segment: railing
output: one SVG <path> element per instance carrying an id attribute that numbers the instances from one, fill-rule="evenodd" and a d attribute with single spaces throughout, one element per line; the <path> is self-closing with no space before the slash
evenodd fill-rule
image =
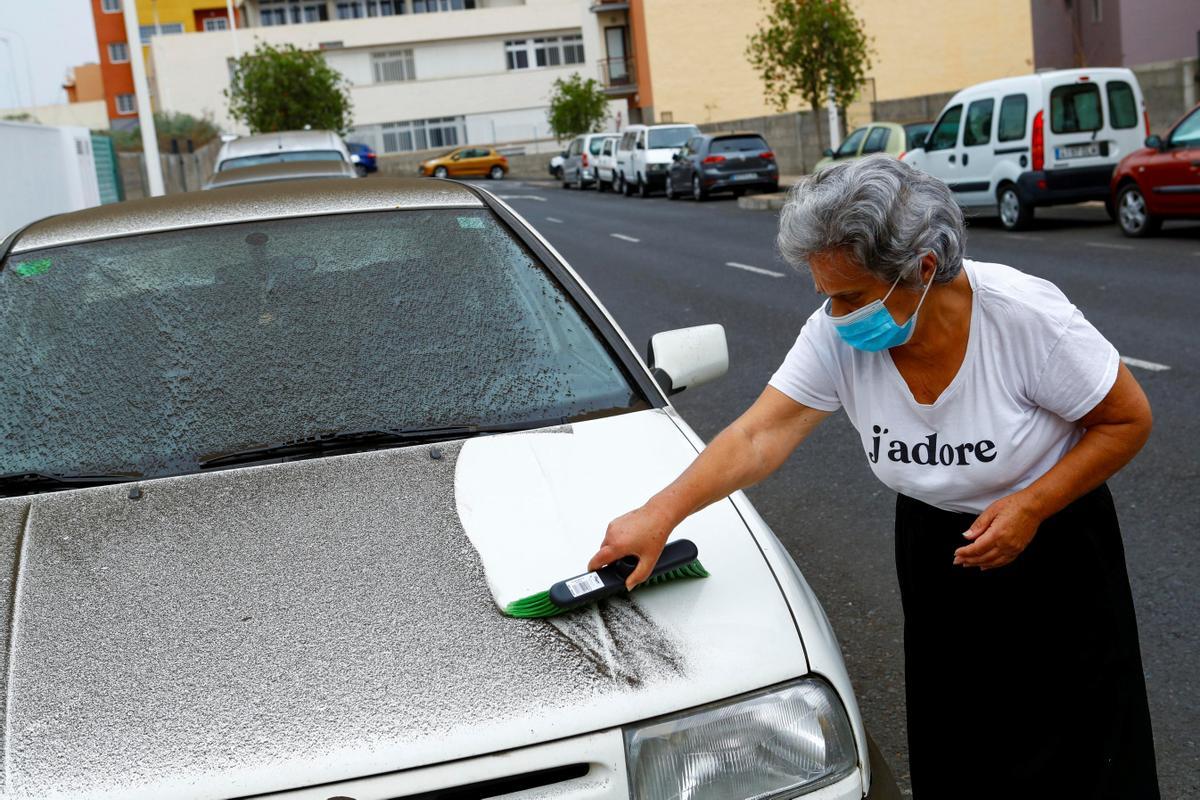
<path id="1" fill-rule="evenodd" d="M 604 87 L 611 90 L 630 89 L 636 89 L 636 72 L 634 59 L 629 57 L 604 59 L 598 62 L 601 82 Z"/>
<path id="2" fill-rule="evenodd" d="M 589 10 L 593 12 L 628 9 L 629 4 L 628 0 L 592 0 Z"/>

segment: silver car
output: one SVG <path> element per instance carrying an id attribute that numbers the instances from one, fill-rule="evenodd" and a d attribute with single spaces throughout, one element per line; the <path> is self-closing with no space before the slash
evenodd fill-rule
<path id="1" fill-rule="evenodd" d="M 344 142 L 335 132 L 318 130 L 302 130 L 277 132 L 239 137 L 225 142 L 219 150 L 214 169 L 215 173 L 264 164 L 297 161 L 339 161 L 348 164 L 352 163 L 349 151 Z"/>
<path id="2" fill-rule="evenodd" d="M 359 174 L 354 164 L 331 160 L 329 161 L 291 161 L 279 163 L 267 163 L 254 166 L 231 169 L 216 173 L 203 188 L 207 190 L 226 187 L 257 183 L 324 178 L 358 178 Z"/>
<path id="3" fill-rule="evenodd" d="M 679 527 L 712 575 L 642 588 L 551 619 L 512 619 L 502 612 L 508 601 L 582 572 L 609 520 L 679 473 L 703 447 L 668 398 L 721 376 L 729 363 L 723 328 L 714 324 L 656 334 L 647 365 L 582 281 L 535 230 L 492 194 L 457 182 L 385 178 L 367 181 L 285 181 L 109 205 L 35 222 L 0 245 L 0 609 L 4 691 L 2 799 L 188 800 L 534 796 L 587 800 L 759 798 L 875 799 L 894 785 L 868 738 L 833 632 L 794 562 L 742 493 L 706 507 Z"/>
<path id="4" fill-rule="evenodd" d="M 581 190 L 591 185 L 596 179 L 597 163 L 604 141 L 620 139 L 620 135 L 612 132 L 604 133 L 582 134 L 573 140 L 565 153 L 561 169 L 562 173 L 560 178 L 564 188 L 573 187 Z"/>

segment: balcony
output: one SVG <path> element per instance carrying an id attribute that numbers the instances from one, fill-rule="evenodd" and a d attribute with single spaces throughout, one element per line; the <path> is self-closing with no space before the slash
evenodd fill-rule
<path id="1" fill-rule="evenodd" d="M 626 0 L 592 0 L 589 10 L 594 13 L 609 11 L 619 11 L 623 10 L 628 11 L 630 3 Z"/>
<path id="2" fill-rule="evenodd" d="M 598 62 L 601 83 L 606 94 L 614 96 L 634 95 L 638 91 L 634 58 L 629 57 L 604 59 Z"/>

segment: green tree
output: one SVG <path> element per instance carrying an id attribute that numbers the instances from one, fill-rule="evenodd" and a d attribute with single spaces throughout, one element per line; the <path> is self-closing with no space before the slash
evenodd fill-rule
<path id="1" fill-rule="evenodd" d="M 609 116 L 607 98 L 598 82 L 591 78 L 584 80 L 578 72 L 566 79 L 555 79 L 548 114 L 548 121 L 552 132 L 558 140 L 565 140 L 584 133 L 598 132 Z"/>
<path id="2" fill-rule="evenodd" d="M 859 91 L 871 66 L 869 39 L 847 0 L 768 0 L 768 16 L 751 38 L 745 54 L 763 79 L 766 94 L 782 112 L 793 96 L 800 97 L 812 107 L 820 131 L 820 110 L 826 101 L 832 88 L 835 104 L 843 109 L 852 102 Z"/>
<path id="3" fill-rule="evenodd" d="M 290 44 L 276 48 L 261 42 L 254 51 L 240 56 L 234 63 L 231 87 L 225 91 L 231 117 L 245 124 L 255 133 L 302 129 L 308 126 L 313 129 L 332 130 L 344 135 L 351 125 L 351 103 L 348 84 L 340 73 L 329 66 L 319 52 L 302 51 Z"/>

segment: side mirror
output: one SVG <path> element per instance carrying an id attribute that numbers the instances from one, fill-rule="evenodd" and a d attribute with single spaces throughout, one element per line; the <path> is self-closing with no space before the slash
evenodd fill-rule
<path id="1" fill-rule="evenodd" d="M 727 372 L 729 364 L 728 351 L 724 328 L 718 323 L 660 332 L 652 336 L 648 346 L 647 361 L 653 375 L 666 394 L 671 395 L 681 392 L 686 388 L 713 381 Z"/>
<path id="2" fill-rule="evenodd" d="M 677 152 L 672 154 L 672 161 L 677 162 L 682 159 L 682 154 Z"/>
<path id="3" fill-rule="evenodd" d="M 1164 149 L 1164 144 L 1160 136 L 1156 134 L 1152 134 L 1144 139 L 1144 144 L 1146 147 L 1155 149 L 1160 151 Z"/>
<path id="4" fill-rule="evenodd" d="M 643 142 L 639 141 L 636 144 L 636 149 L 640 150 L 644 150 L 645 149 L 645 145 Z"/>
<path id="5" fill-rule="evenodd" d="M 560 157 L 565 159 L 568 155 L 568 150 L 564 150 L 560 152 Z"/>
<path id="6" fill-rule="evenodd" d="M 830 158 L 834 157 L 834 152 L 831 148 L 827 148 L 823 151 L 823 155 Z"/>

